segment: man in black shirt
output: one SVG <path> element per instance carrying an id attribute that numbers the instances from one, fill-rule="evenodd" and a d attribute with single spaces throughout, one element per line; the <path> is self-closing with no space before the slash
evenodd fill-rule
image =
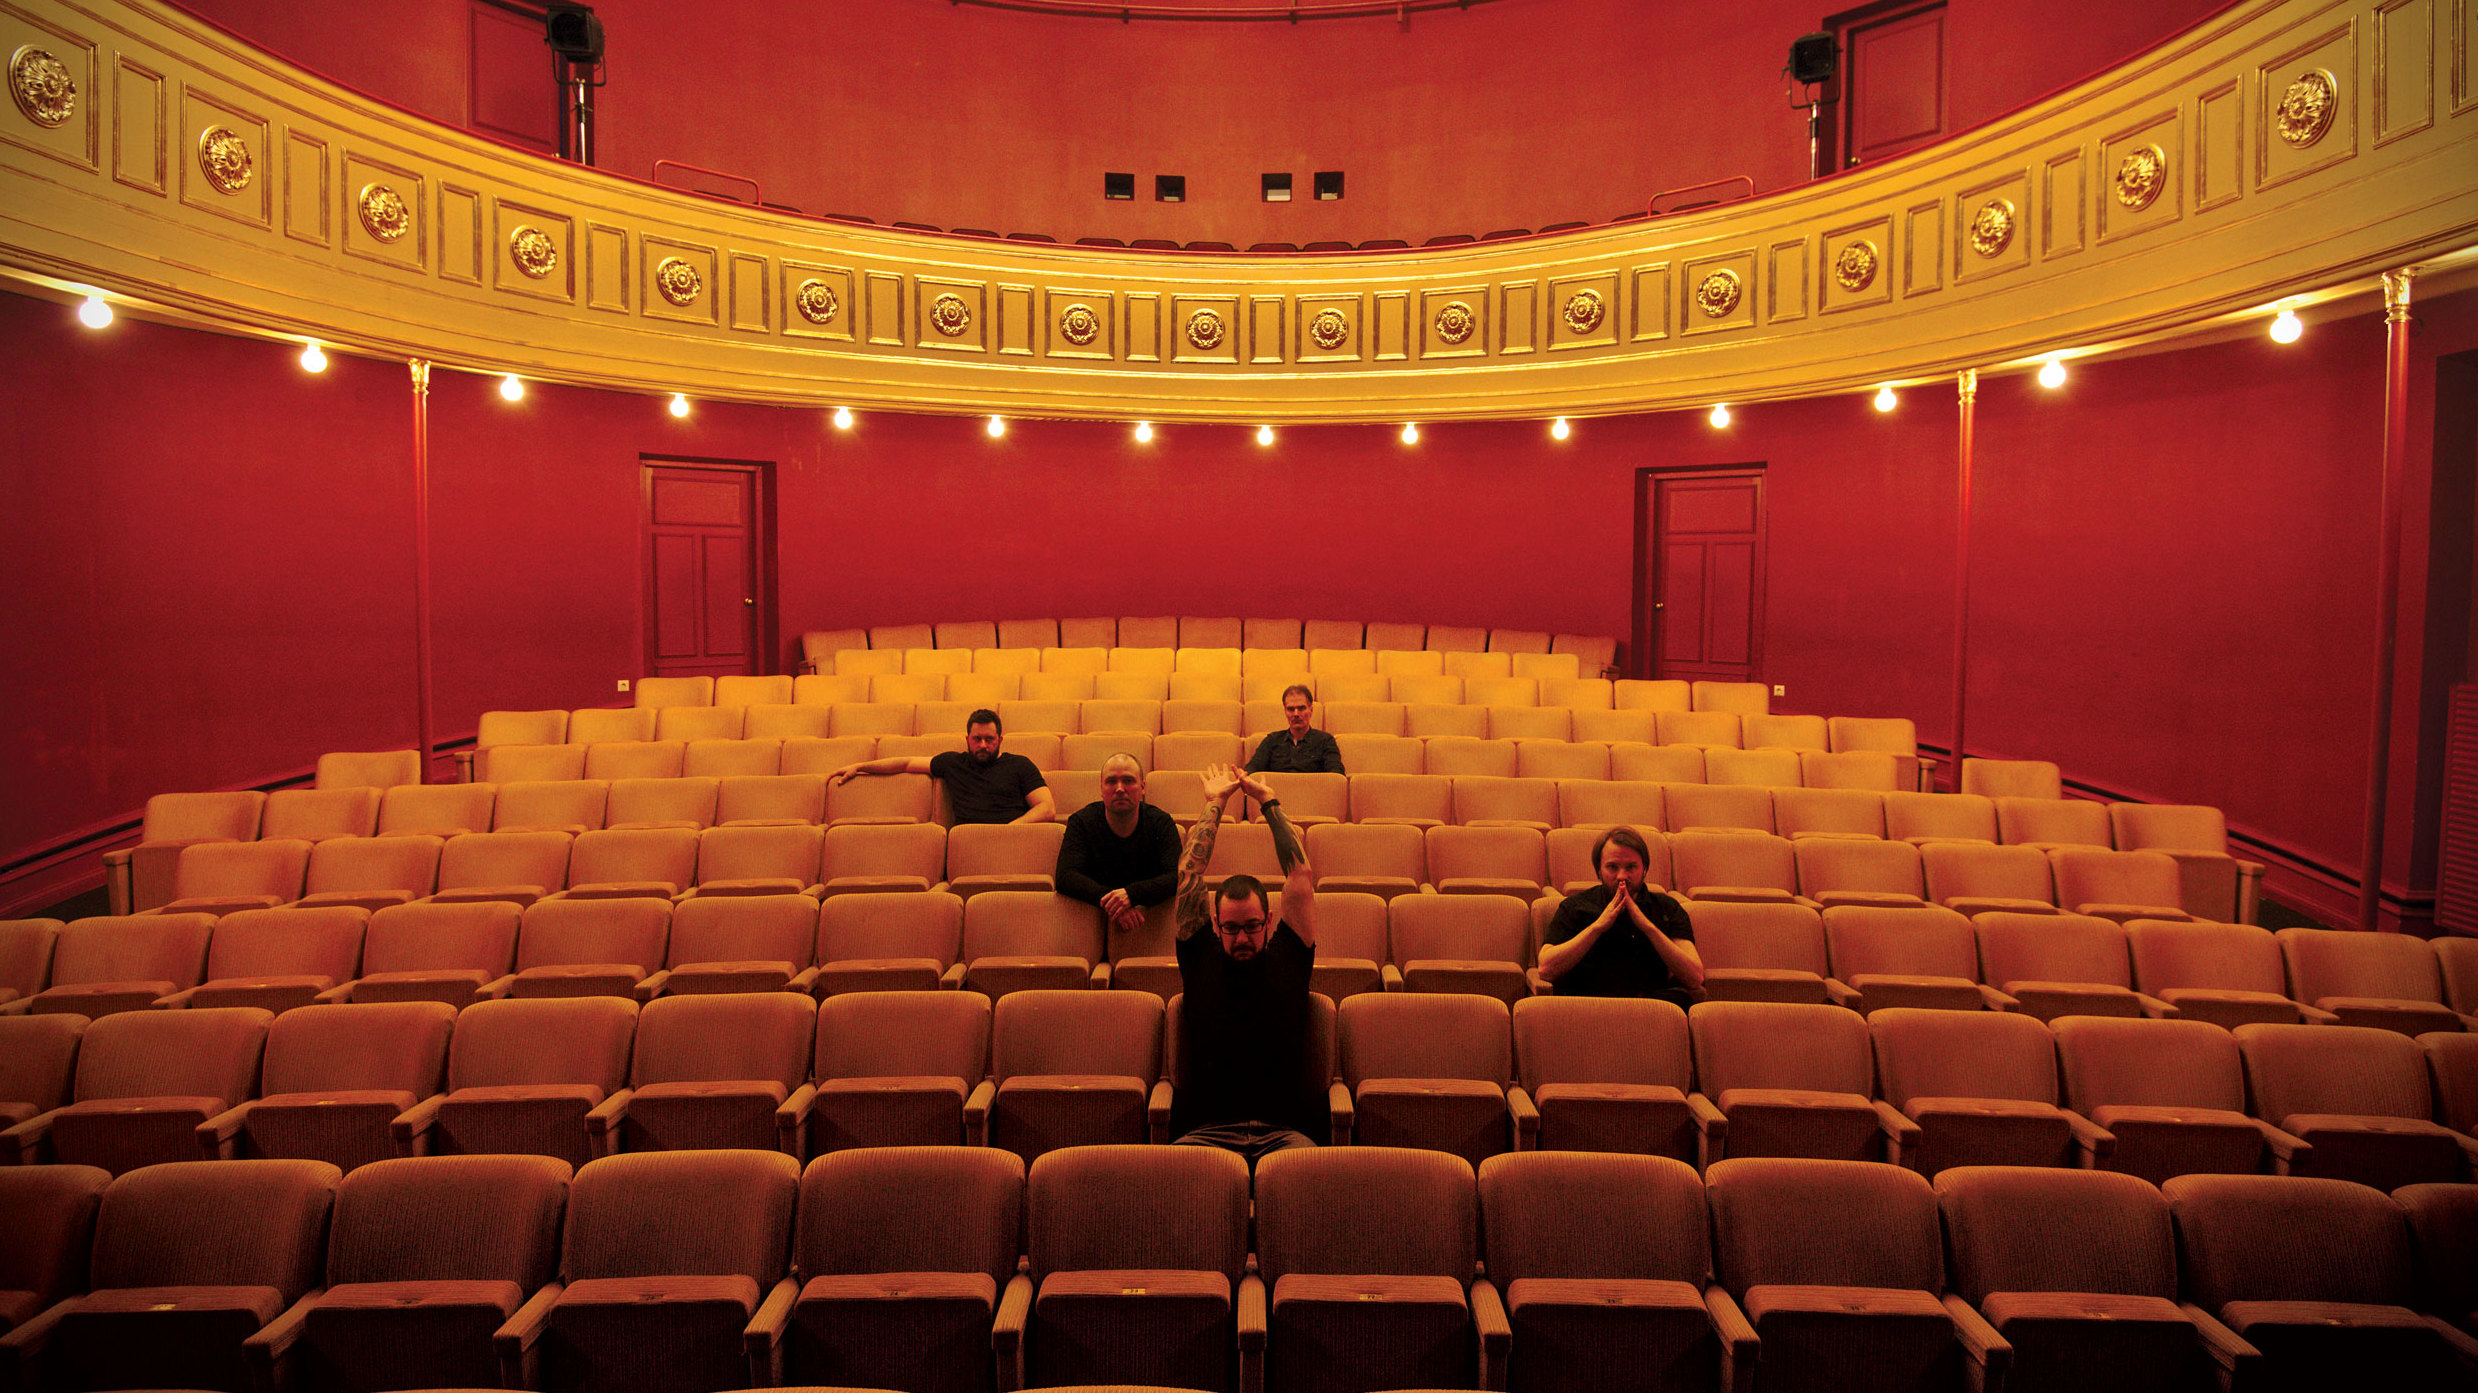
<path id="1" fill-rule="evenodd" d="M 1100 906 L 1114 931 L 1127 932 L 1142 926 L 1145 909 L 1169 900 L 1176 887 L 1181 843 L 1173 817 L 1145 801 L 1146 785 L 1142 767 L 1132 755 L 1120 754 L 1105 760 L 1101 772 L 1102 799 L 1071 814 L 1066 821 L 1054 878 L 1059 893 Z"/>
<path id="2" fill-rule="evenodd" d="M 1686 1009 L 1700 996 L 1705 973 L 1692 940 L 1692 923 L 1674 897 L 1644 890 L 1649 848 L 1637 832 L 1623 825 L 1604 832 L 1594 845 L 1594 862 L 1602 884 L 1566 898 L 1545 931 L 1538 969 L 1560 995 L 1658 997 Z"/>
<path id="3" fill-rule="evenodd" d="M 945 751 L 930 757 L 894 757 L 846 765 L 828 776 L 830 788 L 856 776 L 925 773 L 941 783 L 954 824 L 1050 821 L 1054 814 L 1054 798 L 1036 767 L 1025 757 L 1001 752 L 1002 728 L 996 712 L 982 708 L 968 716 L 965 752 Z"/>
<path id="4" fill-rule="evenodd" d="M 1173 1100 L 1171 1131 L 1181 1144 L 1222 1146 L 1254 1162 L 1272 1151 L 1315 1145 L 1312 1134 L 1328 1129 L 1322 1089 L 1306 1076 L 1310 986 L 1314 955 L 1314 879 L 1298 835 L 1262 779 L 1216 765 L 1203 772 L 1207 807 L 1190 832 L 1178 867 L 1178 955 L 1184 992 L 1178 1046 L 1182 1067 Z M 1234 875 L 1209 894 L 1204 881 L 1225 803 L 1242 788 L 1263 810 L 1285 878 L 1279 923 L 1271 923 L 1264 887 L 1250 875 Z"/>
<path id="5" fill-rule="evenodd" d="M 1287 725 L 1286 729 L 1269 733 L 1261 740 L 1245 768 L 1250 773 L 1345 773 L 1339 747 L 1332 735 L 1309 726 L 1314 697 L 1305 684 L 1293 684 L 1283 692 L 1282 703 Z"/>

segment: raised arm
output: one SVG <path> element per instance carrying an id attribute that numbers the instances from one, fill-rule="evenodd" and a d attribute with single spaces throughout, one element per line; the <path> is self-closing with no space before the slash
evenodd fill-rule
<path id="1" fill-rule="evenodd" d="M 1271 834 L 1277 859 L 1285 874 L 1281 919 L 1307 944 L 1314 945 L 1314 906 L 1315 888 L 1313 872 L 1297 829 L 1290 823 L 1271 787 L 1261 775 L 1250 774 L 1243 777 L 1243 787 L 1257 804 Z"/>
<path id="2" fill-rule="evenodd" d="M 1211 899 L 1205 888 L 1204 876 L 1212 855 L 1225 805 L 1239 785 L 1239 777 L 1226 765 L 1211 765 L 1201 773 L 1207 803 L 1200 817 L 1188 833 L 1179 862 L 1175 914 L 1177 936 L 1182 941 L 1210 927 L 1212 920 Z"/>

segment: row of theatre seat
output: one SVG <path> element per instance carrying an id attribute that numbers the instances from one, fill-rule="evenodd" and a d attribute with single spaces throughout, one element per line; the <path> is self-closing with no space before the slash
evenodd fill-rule
<path id="1" fill-rule="evenodd" d="M 577 995 L 578 980 L 519 972 L 516 995 L 450 1003 L 356 995 L 276 1012 L 248 1006 L 0 1016 L 11 1125 L 0 1137 L 10 1163 L 89 1163 L 116 1172 L 178 1160 L 292 1157 L 352 1167 L 396 1155 L 524 1152 L 582 1161 L 622 1150 L 777 1149 L 799 1158 L 870 1144 L 979 1144 L 1032 1157 L 1068 1145 L 1170 1141 L 1183 1047 L 1180 994 L 1025 987 L 992 999 L 975 990 L 760 991 Z M 2078 1165 L 2160 1179 L 2195 1172 L 2308 1174 L 2375 1185 L 2468 1181 L 2478 1144 L 2478 1034 L 2258 1021 L 2227 1029 L 2203 1019 L 1964 1010 L 1710 999 L 1687 1009 L 1648 998 L 1496 997 L 1416 988 L 1313 999 L 1299 1098 L 1318 1115 L 1276 1119 L 1327 1143 L 1443 1149 L 1471 1160 L 1527 1149 L 1657 1153 L 1707 1168 L 1724 1157 L 1789 1156 L 1894 1162 L 1929 1173 L 1962 1164 Z"/>
<path id="2" fill-rule="evenodd" d="M 431 1157 L 381 1162 L 344 1175 L 313 1161 L 237 1161 L 147 1168 L 116 1179 L 69 1165 L 0 1173 L 0 1195 L 30 1234 L 6 1276 L 29 1287 L 0 1357 L 63 1386 L 301 1387 L 498 1386 L 572 1390 L 857 1385 L 952 1393 L 1069 1385 L 1323 1393 L 1379 1388 L 1692 1391 L 1878 1388 L 2465 1388 L 2478 1366 L 2478 1188 L 2417 1185 L 2391 1196 L 2349 1183 L 2269 1176 L 2186 1176 L 2158 1189 L 2126 1176 L 1994 1166 L 1957 1167 L 1930 1181 L 1896 1166 L 1799 1159 L 1726 1160 L 1704 1176 L 1665 1158 L 1533 1152 L 1470 1163 L 1434 1152 L 1367 1148 L 1277 1153 L 1257 1168 L 1212 1148 L 1093 1146 L 1022 1161 L 1002 1151 L 939 1147 L 848 1150 L 808 1163 L 752 1151 L 619 1155 L 575 1167 L 542 1157 Z"/>
<path id="3" fill-rule="evenodd" d="M 1510 655 L 1575 654 L 1597 671 L 1613 666 L 1617 640 L 1602 636 L 1401 622 L 1146 616 L 955 621 L 805 631 L 802 636 L 803 657 L 812 660 L 843 651 L 924 649 L 1181 648 L 1288 650 L 1367 650 L 1504 653 Z"/>

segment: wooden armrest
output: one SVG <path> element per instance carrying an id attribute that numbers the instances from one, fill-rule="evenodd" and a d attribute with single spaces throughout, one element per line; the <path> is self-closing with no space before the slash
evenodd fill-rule
<path id="1" fill-rule="evenodd" d="M 1010 1281 L 1001 1298 L 992 1327 L 992 1348 L 998 1367 L 997 1383 L 1000 1393 L 1014 1393 L 1024 1387 L 1024 1338 L 1035 1288 L 1030 1277 L 1020 1271 Z"/>
<path id="2" fill-rule="evenodd" d="M 1400 968 L 1388 962 L 1380 967 L 1381 989 L 1386 992 L 1401 992 L 1405 990 L 1405 983 Z"/>
<path id="3" fill-rule="evenodd" d="M 194 986 L 157 998 L 150 1004 L 152 1009 L 186 1009 L 201 988 Z"/>
<path id="4" fill-rule="evenodd" d="M 672 969 L 665 968 L 655 971 L 638 983 L 634 990 L 635 999 L 641 1004 L 649 1002 L 662 994 L 672 977 Z"/>
<path id="5" fill-rule="evenodd" d="M 2084 1154 L 2096 1161 L 2113 1154 L 2115 1138 L 2112 1133 L 2073 1110 L 2063 1110 L 2069 1122 L 2077 1145 Z"/>
<path id="6" fill-rule="evenodd" d="M 1150 1140 L 1155 1144 L 1166 1144 L 1171 1140 L 1168 1134 L 1172 1107 L 1173 1084 L 1165 1078 L 1156 1081 L 1150 1092 L 1148 1100 L 1148 1121 Z"/>
<path id="7" fill-rule="evenodd" d="M 966 973 L 966 965 L 960 961 L 951 965 L 942 973 L 939 984 L 941 989 L 960 990 L 964 984 Z"/>
<path id="8" fill-rule="evenodd" d="M 396 1143 L 400 1157 L 422 1154 L 418 1148 L 426 1144 L 428 1133 L 435 1123 L 445 1098 L 445 1094 L 437 1094 L 423 1100 L 391 1120 L 389 1127 L 391 1139 Z"/>
<path id="9" fill-rule="evenodd" d="M 1355 1107 L 1351 1093 L 1347 1085 L 1338 1080 L 1329 1085 L 1328 1098 L 1332 1145 L 1346 1145 L 1350 1143 L 1355 1124 Z"/>
<path id="10" fill-rule="evenodd" d="M 78 1298 L 70 1297 L 56 1303 L 38 1315 L 0 1337 L 0 1369 L 13 1361 L 21 1373 L 22 1387 L 30 1390 L 42 1386 L 36 1375 L 42 1368 L 42 1354 L 50 1335 L 75 1305 Z"/>
<path id="11" fill-rule="evenodd" d="M 1699 1092 L 1689 1092 L 1686 1099 L 1691 1115 L 1695 1120 L 1702 1135 L 1707 1138 L 1718 1139 L 1726 1136 L 1728 1125 L 1727 1117 L 1704 1095 Z"/>
<path id="12" fill-rule="evenodd" d="M 2179 1302 L 2179 1309 L 2196 1327 L 2208 1352 L 2223 1375 L 2223 1387 L 2245 1388 L 2251 1385 L 2253 1371 L 2260 1367 L 2262 1357 L 2258 1349 L 2237 1335 L 2214 1316 L 2191 1302 Z"/>
<path id="13" fill-rule="evenodd" d="M 1986 1009 L 1994 1011 L 2017 1011 L 2020 1006 L 2018 999 L 1995 987 L 1982 984 L 1978 988 Z"/>
<path id="14" fill-rule="evenodd" d="M 2325 1025 L 2335 1025 L 2340 1023 L 2340 1018 L 2337 1014 L 2312 1005 L 2298 1003 L 2298 1009 L 2303 1023 Z"/>
<path id="15" fill-rule="evenodd" d="M 1514 1149 L 1519 1151 L 1535 1149 L 1541 1121 L 1537 1106 L 1524 1088 L 1518 1084 L 1509 1087 L 1506 1093 L 1509 1111 L 1514 1130 Z"/>
<path id="16" fill-rule="evenodd" d="M 817 1097 L 816 1084 L 804 1083 L 793 1091 L 775 1112 L 777 1149 L 805 1162 L 801 1144 L 804 1125 Z"/>
<path id="17" fill-rule="evenodd" d="M 1479 1388 L 1502 1390 L 1507 1387 L 1507 1365 L 1511 1342 L 1511 1327 L 1502 1299 L 1492 1281 L 1484 1277 L 1475 1279 L 1470 1288 L 1470 1300 L 1478 1346 L 1480 1376 Z"/>
<path id="18" fill-rule="evenodd" d="M 498 999 L 505 997 L 512 988 L 517 975 L 510 973 L 474 989 L 474 1001 Z"/>
<path id="19" fill-rule="evenodd" d="M 964 1104 L 964 1119 L 968 1145 L 986 1145 L 988 1112 L 994 1101 L 995 1082 L 984 1077 L 971 1091 Z"/>
<path id="20" fill-rule="evenodd" d="M 275 1319 L 243 1341 L 242 1350 L 245 1363 L 263 1377 L 260 1386 L 271 1388 L 290 1387 L 282 1372 L 291 1349 L 305 1331 L 308 1309 L 325 1290 L 321 1287 L 308 1291 Z"/>
<path id="21" fill-rule="evenodd" d="M 1720 1387 L 1725 1393 L 1753 1393 L 1760 1344 L 1757 1334 L 1742 1310 L 1724 1288 L 1715 1285 L 1705 1288 L 1704 1299 L 1711 1324 L 1720 1347 L 1721 1363 Z"/>
<path id="22" fill-rule="evenodd" d="M 1981 1375 L 1976 1381 L 1986 1388 L 2001 1388 L 2012 1363 L 2013 1347 L 1970 1304 L 1957 1295 L 1945 1294 L 1940 1298 L 1955 1327 L 1958 1339 Z"/>
<path id="23" fill-rule="evenodd" d="M 1886 1101 L 1872 1099 L 1872 1106 L 1876 1113 L 1882 1130 L 1889 1143 L 1899 1148 L 1914 1149 L 1921 1143 L 1921 1129 L 1916 1122 Z"/>
<path id="24" fill-rule="evenodd" d="M 1089 974 L 1087 985 L 1090 989 L 1105 990 L 1110 989 L 1112 978 L 1112 966 L 1107 962 L 1093 964 Z"/>
<path id="25" fill-rule="evenodd" d="M 2167 1002 L 2143 993 L 2137 992 L 2133 995 L 2148 1019 L 2182 1019 L 2182 1014 L 2179 1008 Z"/>
<path id="26" fill-rule="evenodd" d="M 751 1385 L 761 1387 L 779 1386 L 781 1382 L 781 1343 L 799 1293 L 800 1282 L 787 1275 L 771 1289 L 743 1332 L 744 1344 L 749 1362 Z"/>
<path id="27" fill-rule="evenodd" d="M 1242 1276 L 1238 1285 L 1235 1315 L 1239 1364 L 1239 1393 L 1263 1393 L 1264 1363 L 1269 1320 L 1267 1294 L 1262 1277 L 1252 1271 Z"/>
<path id="28" fill-rule="evenodd" d="M 1853 1009 L 1858 1009 L 1857 1003 L 1864 997 L 1861 992 L 1835 978 L 1829 976 L 1823 979 L 1823 986 L 1832 1003 Z"/>
<path id="29" fill-rule="evenodd" d="M 0 1163 L 24 1165 L 41 1163 L 49 1157 L 51 1127 L 58 1109 L 37 1115 L 0 1133 Z"/>
<path id="30" fill-rule="evenodd" d="M 528 1387 L 527 1366 L 533 1361 L 536 1345 L 546 1328 L 550 1312 L 564 1290 L 564 1283 L 552 1280 L 536 1292 L 493 1334 L 493 1346 L 500 1362 L 502 1387 Z"/>
<path id="31" fill-rule="evenodd" d="M 607 1097 L 585 1116 L 585 1125 L 592 1153 L 597 1158 L 611 1154 L 618 1147 L 613 1135 L 624 1123 L 634 1090 L 630 1088 L 621 1088 Z"/>
<path id="32" fill-rule="evenodd" d="M 245 1126 L 247 1117 L 254 1105 L 254 1100 L 242 1102 L 196 1126 L 195 1132 L 206 1159 L 236 1159 L 232 1154 L 236 1138 Z"/>
<path id="33" fill-rule="evenodd" d="M 785 990 L 806 995 L 811 993 L 822 969 L 815 965 L 798 972 L 785 983 Z"/>

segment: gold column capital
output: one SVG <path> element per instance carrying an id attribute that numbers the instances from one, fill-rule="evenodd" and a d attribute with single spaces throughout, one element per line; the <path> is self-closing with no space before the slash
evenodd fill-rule
<path id="1" fill-rule="evenodd" d="M 410 374 L 414 392 L 418 395 L 427 395 L 429 389 L 432 366 L 431 362 L 421 359 L 408 359 L 407 364 Z"/>
<path id="2" fill-rule="evenodd" d="M 2405 267 L 2382 273 L 2387 323 L 2403 323 L 2409 318 L 2412 282 L 2415 275 L 2415 267 Z"/>
<path id="3" fill-rule="evenodd" d="M 1959 371 L 1957 378 L 1960 400 L 1965 403 L 1974 403 L 1978 388 L 1979 376 L 1977 368 L 1967 368 Z"/>

